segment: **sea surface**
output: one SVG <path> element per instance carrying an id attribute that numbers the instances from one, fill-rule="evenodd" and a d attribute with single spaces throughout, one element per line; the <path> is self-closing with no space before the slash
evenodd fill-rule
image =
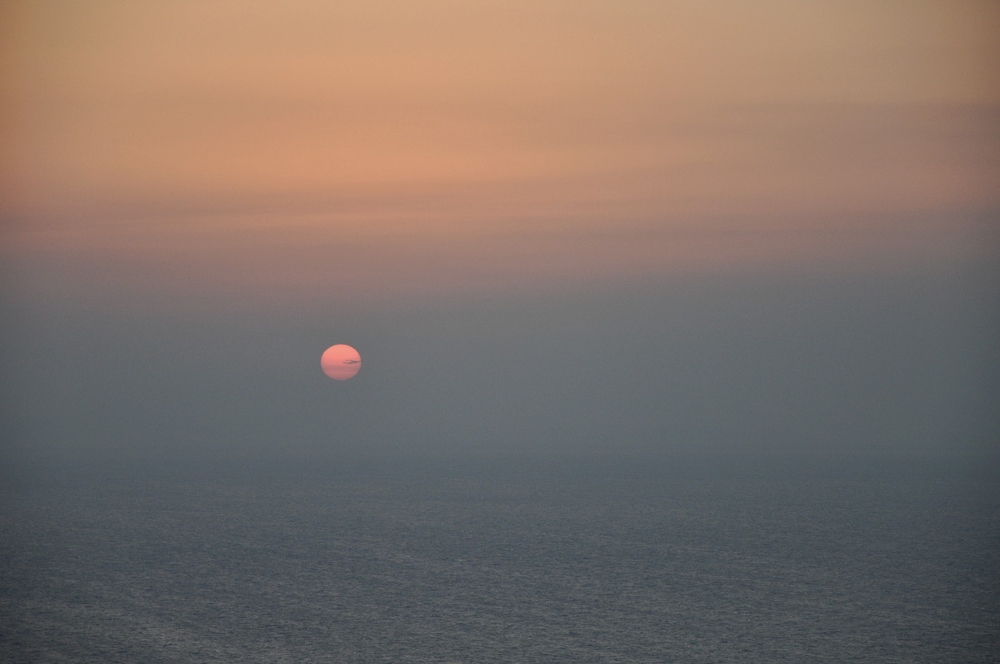
<path id="1" fill-rule="evenodd" d="M 37 471 L 6 481 L 0 508 L 0 662 L 345 662 L 1000 662 L 1000 499 L 995 468 L 958 462 L 870 460 L 430 460 L 426 460 L 333 462 L 187 470 L 167 467 Z"/>

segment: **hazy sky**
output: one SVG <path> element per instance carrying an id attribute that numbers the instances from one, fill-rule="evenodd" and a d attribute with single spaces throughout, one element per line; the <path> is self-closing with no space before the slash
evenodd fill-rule
<path id="1" fill-rule="evenodd" d="M 2 3 L 3 249 L 7 309 L 5 407 L 10 415 L 9 449 L 53 454 L 324 451 L 656 451 L 674 449 L 982 449 L 998 431 L 989 407 L 997 393 L 995 264 L 1000 200 L 1000 4 L 969 1 L 575 2 L 33 1 Z M 360 349 L 365 367 L 356 379 L 335 385 L 318 370 L 321 350 L 338 341 Z"/>

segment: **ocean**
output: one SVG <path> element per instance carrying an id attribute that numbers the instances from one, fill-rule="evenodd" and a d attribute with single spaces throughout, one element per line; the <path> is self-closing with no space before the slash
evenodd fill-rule
<path id="1" fill-rule="evenodd" d="M 1000 493 L 992 466 L 934 460 L 687 460 L 368 460 L 186 469 L 171 466 L 31 471 L 5 483 L 0 526 L 0 660 L 6 662 L 234 662 L 455 663 L 518 662 L 1000 662 Z"/>

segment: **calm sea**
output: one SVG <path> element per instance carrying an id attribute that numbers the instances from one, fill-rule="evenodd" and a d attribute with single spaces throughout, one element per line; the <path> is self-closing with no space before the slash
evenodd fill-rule
<path id="1" fill-rule="evenodd" d="M 563 461 L 439 461 L 326 464 L 256 470 L 56 472 L 17 482 L 4 490 L 0 528 L 0 658 L 5 662 L 471 662 L 1000 662 L 1000 500 L 994 471 L 938 462 L 688 461 L 655 462 Z"/>

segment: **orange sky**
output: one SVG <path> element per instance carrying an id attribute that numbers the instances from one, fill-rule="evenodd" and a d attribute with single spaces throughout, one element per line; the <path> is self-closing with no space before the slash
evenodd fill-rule
<path id="1" fill-rule="evenodd" d="M 198 1 L 32 1 L 4 3 L 4 152 L 5 245 L 25 262 L 37 256 L 122 267 L 118 273 L 190 289 L 270 289 L 277 295 L 340 286 L 376 294 L 509 287 L 516 284 L 670 273 L 679 270 L 875 259 L 889 254 L 918 259 L 964 255 L 980 246 L 1000 204 L 1000 5 L 992 2 L 814 2 L 799 0 L 764 2 L 384 2 L 202 0 Z"/>

